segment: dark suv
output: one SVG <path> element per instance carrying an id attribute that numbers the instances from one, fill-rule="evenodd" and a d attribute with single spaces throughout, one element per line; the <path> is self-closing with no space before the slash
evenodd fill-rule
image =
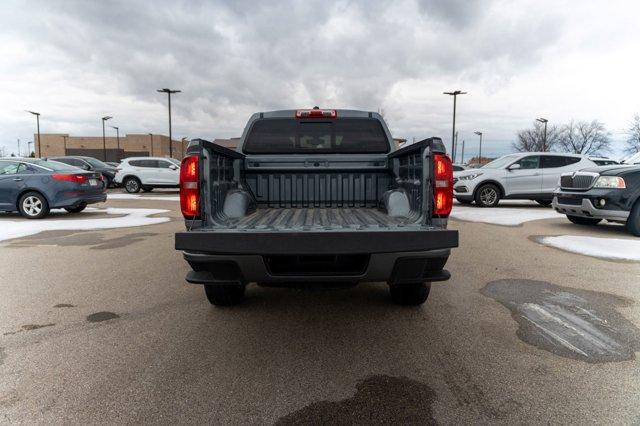
<path id="1" fill-rule="evenodd" d="M 56 161 L 80 168 L 87 171 L 92 171 L 100 173 L 102 175 L 107 188 L 112 186 L 116 172 L 116 168 L 99 160 L 92 157 L 84 156 L 64 156 L 60 157 L 49 157 L 50 160 Z"/>

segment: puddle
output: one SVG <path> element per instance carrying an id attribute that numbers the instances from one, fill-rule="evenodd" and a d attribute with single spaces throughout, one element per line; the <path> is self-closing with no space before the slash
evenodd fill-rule
<path id="1" fill-rule="evenodd" d="M 54 305 L 54 308 L 72 308 L 76 306 L 74 305 L 65 303 L 62 303 Z"/>
<path id="2" fill-rule="evenodd" d="M 353 397 L 336 402 L 326 401 L 315 402 L 299 410 L 281 418 L 275 423 L 279 425 L 288 425 L 347 424 L 351 425 L 390 424 L 436 424 L 433 416 L 432 405 L 436 398 L 436 393 L 424 384 L 404 377 L 392 377 L 384 375 L 370 377 L 357 385 L 356 392 Z"/>
<path id="3" fill-rule="evenodd" d="M 20 330 L 15 331 L 11 332 L 6 332 L 2 334 L 4 335 L 13 335 L 20 332 L 36 330 L 42 328 L 48 327 L 55 326 L 55 323 L 49 323 L 45 324 L 30 324 L 22 325 Z"/>
<path id="4" fill-rule="evenodd" d="M 29 247 L 34 247 L 42 245 L 66 247 L 73 246 L 89 246 L 90 249 L 102 250 L 107 249 L 121 248 L 144 240 L 145 238 L 158 235 L 157 233 L 148 233 L 146 232 L 134 233 L 114 238 L 105 238 L 105 234 L 95 233 L 81 233 L 70 231 L 49 231 L 38 235 L 27 237 L 12 241 L 8 247 L 16 247 L 20 248 Z"/>
<path id="5" fill-rule="evenodd" d="M 510 310 L 513 318 L 519 325 L 517 336 L 525 342 L 560 356 L 580 360 L 591 363 L 614 362 L 635 359 L 635 351 L 640 351 L 640 330 L 615 309 L 635 304 L 632 300 L 609 294 L 558 286 L 547 282 L 530 280 L 507 279 L 489 283 L 481 290 L 482 294 L 498 301 Z"/>
<path id="6" fill-rule="evenodd" d="M 90 322 L 100 322 L 109 320 L 119 318 L 120 316 L 112 312 L 108 312 L 104 311 L 103 312 L 99 312 L 91 314 L 87 316 L 87 321 Z"/>

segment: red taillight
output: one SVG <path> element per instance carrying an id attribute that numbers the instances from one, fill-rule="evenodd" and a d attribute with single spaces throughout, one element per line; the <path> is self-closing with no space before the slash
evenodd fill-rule
<path id="1" fill-rule="evenodd" d="M 188 156 L 183 159 L 181 163 L 180 174 L 180 201 L 183 217 L 192 219 L 200 217 L 199 201 L 200 197 L 199 186 L 199 161 L 198 156 Z"/>
<path id="2" fill-rule="evenodd" d="M 55 180 L 62 181 L 73 182 L 81 184 L 85 183 L 88 181 L 88 177 L 86 175 L 80 174 L 54 174 L 50 176 Z"/>
<path id="3" fill-rule="evenodd" d="M 309 110 L 297 110 L 295 114 L 295 118 L 336 118 L 337 114 L 336 110 L 311 109 Z"/>
<path id="4" fill-rule="evenodd" d="M 433 216 L 448 216 L 451 212 L 453 204 L 453 171 L 451 159 L 447 156 L 443 154 L 434 154 L 434 203 Z"/>

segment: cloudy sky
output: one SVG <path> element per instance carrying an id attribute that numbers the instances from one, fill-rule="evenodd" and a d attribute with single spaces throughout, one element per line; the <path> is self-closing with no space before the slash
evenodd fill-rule
<path id="1" fill-rule="evenodd" d="M 314 106 L 382 110 L 394 136 L 412 139 L 436 135 L 450 141 L 452 99 L 441 92 L 460 88 L 470 93 L 458 99 L 458 128 L 470 151 L 478 147 L 474 129 L 485 132 L 485 153 L 500 154 L 508 152 L 517 130 L 530 126 L 535 117 L 547 117 L 552 124 L 574 119 L 600 119 L 609 128 L 620 152 L 629 120 L 640 111 L 640 32 L 637 21 L 640 3 L 634 0 L 514 1 L 416 0 L 398 1 L 230 1 L 226 2 L 170 1 L 38 1 L 2 0 L 0 12 L 0 145 L 17 152 L 17 140 L 32 141 L 36 121 L 24 109 L 41 112 L 41 132 L 101 135 L 101 116 L 112 115 L 123 133 L 167 133 L 166 98 L 155 90 L 164 86 L 183 90 L 173 98 L 174 137 L 237 137 L 252 111 Z"/>

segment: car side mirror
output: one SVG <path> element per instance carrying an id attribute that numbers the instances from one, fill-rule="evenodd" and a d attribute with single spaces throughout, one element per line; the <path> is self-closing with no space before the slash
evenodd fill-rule
<path id="1" fill-rule="evenodd" d="M 516 163 L 517 164 L 513 164 L 508 167 L 508 169 L 509 171 L 521 169 L 521 165 Z"/>
<path id="2" fill-rule="evenodd" d="M 170 165 L 169 169 L 170 168 L 172 170 L 176 170 L 179 168 L 175 165 Z"/>

